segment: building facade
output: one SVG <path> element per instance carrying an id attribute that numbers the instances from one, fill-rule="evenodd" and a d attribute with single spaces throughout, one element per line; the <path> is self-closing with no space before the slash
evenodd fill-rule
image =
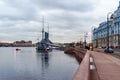
<path id="1" fill-rule="evenodd" d="M 13 42 L 12 46 L 13 44 L 13 46 L 24 47 L 31 47 L 35 45 L 31 43 L 33 42 L 32 41 L 28 41 L 20 40 L 22 41 L 17 41 Z"/>
<path id="2" fill-rule="evenodd" d="M 94 28 L 92 32 L 93 36 L 92 40 L 94 48 L 95 47 L 107 47 L 108 44 L 107 44 L 109 41 L 109 47 L 118 48 L 120 48 L 120 3 L 119 1 L 119 5 L 116 11 L 115 10 L 112 16 L 113 16 L 113 19 L 108 18 L 110 19 L 109 20 L 104 22 L 100 23 L 98 28 Z"/>

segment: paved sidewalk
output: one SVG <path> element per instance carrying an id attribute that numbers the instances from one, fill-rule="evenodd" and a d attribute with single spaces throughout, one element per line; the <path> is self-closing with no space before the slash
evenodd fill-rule
<path id="1" fill-rule="evenodd" d="M 91 56 L 93 57 L 94 61 L 97 71 L 98 75 L 100 80 L 120 80 L 120 59 L 114 57 L 110 55 L 105 54 L 101 52 L 98 52 L 90 51 Z"/>

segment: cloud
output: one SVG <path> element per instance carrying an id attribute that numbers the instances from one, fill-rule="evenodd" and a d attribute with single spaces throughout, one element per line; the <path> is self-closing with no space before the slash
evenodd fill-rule
<path id="1" fill-rule="evenodd" d="M 48 30 L 48 24 L 49 22 L 50 32 L 50 38 L 52 41 L 59 42 L 71 42 L 79 40 L 83 36 L 85 32 L 89 32 L 90 34 L 92 26 L 98 26 L 100 22 L 102 22 L 106 20 L 106 16 L 107 12 L 115 10 L 118 4 L 119 0 L 116 1 L 112 0 L 108 1 L 108 0 L 66 0 L 22 0 L 1 0 L 0 3 L 0 33 L 1 31 L 0 37 L 1 35 L 0 41 L 12 41 L 24 39 L 25 40 L 32 40 L 33 42 L 37 42 L 37 40 L 35 40 L 39 37 L 41 39 L 42 22 L 42 18 L 44 15 L 45 22 L 44 26 L 46 31 Z M 113 6 L 111 6 L 111 4 L 116 4 Z"/>
<path id="2" fill-rule="evenodd" d="M 70 0 L 72 1 L 68 0 L 63 0 L 65 1 L 57 0 L 48 0 L 50 1 L 46 0 L 34 0 L 34 3 L 37 4 L 38 4 L 38 5 L 41 9 L 45 9 L 50 10 L 55 9 L 59 10 L 57 9 L 64 10 L 71 11 L 75 11 L 79 12 L 77 11 L 82 12 L 86 12 L 94 9 L 97 2 L 98 1 L 92 0 L 91 1 L 87 0 L 85 1 L 81 0 L 77 1 L 79 0 Z"/>

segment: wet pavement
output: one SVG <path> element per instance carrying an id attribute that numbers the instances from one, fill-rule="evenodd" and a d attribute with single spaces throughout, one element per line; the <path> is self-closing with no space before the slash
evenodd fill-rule
<path id="1" fill-rule="evenodd" d="M 98 74 L 98 79 L 101 80 L 120 80 L 120 59 L 119 59 L 108 54 L 105 54 L 101 52 L 98 52 L 90 51 L 91 56 L 94 58 L 94 62 L 96 67 L 96 70 Z M 92 76 L 95 77 L 97 76 Z"/>

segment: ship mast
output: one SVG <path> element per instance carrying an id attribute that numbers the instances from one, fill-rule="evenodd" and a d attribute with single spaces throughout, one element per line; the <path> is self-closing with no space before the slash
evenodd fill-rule
<path id="1" fill-rule="evenodd" d="M 43 15 L 42 22 L 42 41 L 44 38 L 44 17 Z"/>
<path id="2" fill-rule="evenodd" d="M 49 22 L 48 24 L 48 35 L 49 33 Z"/>
<path id="3" fill-rule="evenodd" d="M 49 22 L 48 24 L 48 41 L 49 39 Z"/>

